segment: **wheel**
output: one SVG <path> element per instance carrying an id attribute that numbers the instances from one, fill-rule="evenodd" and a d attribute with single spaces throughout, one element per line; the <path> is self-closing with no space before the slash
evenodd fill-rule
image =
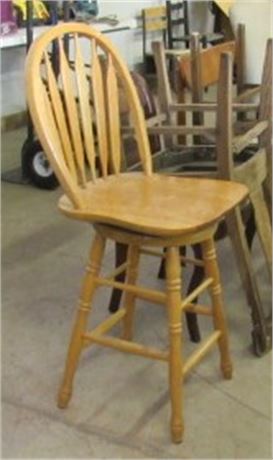
<path id="1" fill-rule="evenodd" d="M 29 143 L 25 143 L 22 152 L 22 168 L 24 176 L 28 179 L 31 183 L 39 188 L 51 190 L 55 189 L 59 185 L 56 177 L 47 159 L 46 158 L 40 143 L 38 140 Z"/>

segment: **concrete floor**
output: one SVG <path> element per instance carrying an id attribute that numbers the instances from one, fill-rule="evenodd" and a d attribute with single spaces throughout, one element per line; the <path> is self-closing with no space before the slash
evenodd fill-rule
<path id="1" fill-rule="evenodd" d="M 253 355 L 250 344 L 251 321 L 228 239 L 218 245 L 234 367 L 234 378 L 230 381 L 223 380 L 219 372 L 217 351 L 213 351 L 191 374 L 185 384 L 185 435 L 183 444 L 174 445 L 170 442 L 169 429 L 170 408 L 167 387 L 167 369 L 164 364 L 96 347 L 86 351 L 82 357 L 75 382 L 74 395 L 67 410 L 57 410 L 55 399 L 63 368 L 76 303 L 92 231 L 89 226 L 68 220 L 57 211 L 56 202 L 61 193 L 59 189 L 53 192 L 39 190 L 29 186 L 15 185 L 2 182 L 2 345 L 2 458 L 67 458 L 124 458 L 271 459 L 271 353 L 259 359 Z M 164 347 L 168 338 L 163 308 L 139 303 L 136 316 L 136 336 L 139 341 Z M 2 136 L 2 172 L 19 164 L 19 154 L 25 131 L 19 130 Z M 258 243 L 255 241 L 253 256 L 262 287 L 261 291 L 265 304 L 269 309 L 271 302 L 270 284 Z M 147 285 L 162 287 L 162 282 L 156 279 L 158 262 L 147 256 L 143 261 L 141 280 Z M 96 298 L 92 324 L 107 316 L 108 291 L 100 290 Z M 104 271 L 112 266 L 113 246 L 109 244 L 104 262 Z M 185 332 L 185 355 L 193 348 Z M 201 323 L 203 334 L 208 330 L 210 320 L 204 319 Z"/>

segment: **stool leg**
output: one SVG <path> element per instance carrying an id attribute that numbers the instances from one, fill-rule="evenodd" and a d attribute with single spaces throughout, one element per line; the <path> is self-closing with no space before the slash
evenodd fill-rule
<path id="1" fill-rule="evenodd" d="M 115 245 L 115 267 L 117 268 L 127 260 L 127 245 L 120 243 L 116 242 Z M 122 295 L 122 291 L 116 288 L 113 288 L 109 304 L 109 310 L 111 313 L 115 313 L 119 308 L 121 301 Z M 124 282 L 126 274 L 126 272 L 124 271 L 115 277 L 115 281 L 122 282 Z"/>
<path id="2" fill-rule="evenodd" d="M 91 302 L 95 288 L 94 278 L 98 275 L 100 268 L 101 261 L 103 256 L 105 245 L 105 239 L 98 234 L 96 234 L 91 248 L 88 266 L 87 266 L 82 288 L 77 315 L 68 351 L 64 375 L 58 396 L 58 408 L 65 408 L 70 400 L 72 393 L 72 388 L 73 378 L 75 373 L 82 347 L 82 336 L 86 329 L 91 306 Z"/>
<path id="3" fill-rule="evenodd" d="M 179 254 L 179 249 L 175 247 L 171 247 L 167 249 L 166 266 L 166 277 L 167 303 L 169 327 L 169 340 L 170 344 L 169 357 L 169 376 L 170 386 L 171 408 L 171 430 L 173 442 L 178 443 L 182 441 L 183 432 L 182 407 L 182 385 L 183 381 L 182 372 L 181 340 L 182 332 L 181 311 L 180 307 L 181 303 L 181 270 Z"/>
<path id="4" fill-rule="evenodd" d="M 221 368 L 224 378 L 228 379 L 232 379 L 232 365 L 229 352 L 228 333 L 227 327 L 224 314 L 224 310 L 218 265 L 217 263 L 215 247 L 213 238 L 209 239 L 202 243 L 203 256 L 205 265 L 205 272 L 207 276 L 213 278 L 213 282 L 210 288 L 211 300 L 212 298 L 214 328 L 221 331 L 221 335 L 219 339 L 219 347 L 221 363 Z"/>
<path id="5" fill-rule="evenodd" d="M 131 293 L 127 291 L 124 294 L 124 305 L 126 312 L 124 319 L 124 323 L 123 338 L 126 340 L 131 340 L 133 333 L 133 320 L 135 305 L 135 301 L 136 297 L 134 293 Z M 127 264 L 128 262 L 126 274 L 126 283 L 131 284 L 135 284 L 137 279 L 140 255 L 139 247 L 134 245 L 130 245 L 128 249 Z"/>
<path id="6" fill-rule="evenodd" d="M 188 312 L 184 315 L 186 316 L 186 320 L 189 333 L 191 341 L 196 343 L 200 342 L 201 338 L 200 332 L 198 324 L 198 319 L 197 314 Z M 199 286 L 203 280 L 204 276 L 204 272 L 203 267 L 198 266 L 194 266 L 194 268 L 190 282 L 187 291 L 188 296 L 193 290 Z M 201 248 L 199 244 L 194 244 L 192 248 L 194 252 L 194 257 L 198 259 L 202 259 L 202 253 Z M 199 298 L 193 299 L 193 303 L 197 303 L 198 299 Z"/>

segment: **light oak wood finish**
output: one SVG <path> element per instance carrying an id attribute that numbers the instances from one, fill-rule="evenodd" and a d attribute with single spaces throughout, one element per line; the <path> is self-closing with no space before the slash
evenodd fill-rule
<path id="1" fill-rule="evenodd" d="M 184 429 L 182 414 L 183 377 L 218 343 L 224 377 L 230 376 L 230 362 L 226 328 L 223 316 L 219 277 L 215 257 L 210 245 L 219 220 L 248 196 L 247 186 L 229 181 L 161 176 L 152 172 L 152 163 L 144 117 L 131 76 L 111 42 L 89 26 L 77 23 L 68 23 L 53 28 L 38 38 L 29 51 L 26 70 L 27 96 L 34 125 L 45 152 L 65 192 L 59 203 L 60 210 L 70 218 L 94 224 L 95 233 L 84 280 L 74 327 L 68 351 L 64 374 L 58 397 L 58 407 L 65 408 L 70 400 L 75 373 L 82 350 L 91 345 L 96 344 L 168 363 L 169 370 L 171 409 L 171 432 L 173 442 L 181 442 Z M 165 305 L 168 313 L 169 342 L 166 350 L 158 350 L 132 341 L 134 307 L 137 297 Z M 120 168 L 120 121 L 118 116 L 117 81 L 122 84 L 127 96 L 143 171 L 139 173 L 121 173 Z M 208 272 L 208 280 L 193 294 L 183 301 L 181 295 L 180 257 L 179 248 L 191 244 L 204 244 L 204 262 Z M 148 247 L 161 249 L 166 248 L 166 290 L 162 292 L 138 286 L 136 282 L 141 251 Z M 191 356 L 185 359 L 181 356 L 182 336 L 181 321 L 182 311 L 189 310 L 212 317 L 215 330 Z M 125 291 L 123 308 L 90 331 L 87 323 L 95 289 L 101 286 L 116 287 Z M 106 243 L 109 239 L 129 247 L 127 261 L 113 273 L 104 277 L 99 274 Z M 80 44 L 83 39 L 90 42 L 91 86 L 87 86 L 85 79 Z M 76 56 L 74 73 L 72 73 L 63 50 L 62 40 L 68 33 L 75 42 Z M 55 77 L 46 51 L 54 40 L 58 40 L 60 55 L 60 74 Z M 212 284 L 213 308 L 193 304 L 193 297 Z M 123 339 L 108 335 L 112 328 L 123 322 Z M 101 162 L 102 177 L 98 179 L 93 159 L 95 150 Z M 106 55 L 107 64 L 106 75 L 102 72 L 97 54 L 102 52 Z M 98 143 L 97 152 L 89 123 L 96 120 Z M 115 282 L 115 276 L 126 270 L 126 283 Z M 45 64 L 50 83 L 45 84 L 41 70 Z M 89 91 L 93 93 L 95 103 L 93 107 L 87 105 Z M 79 104 L 75 103 L 75 91 Z"/>
<path id="2" fill-rule="evenodd" d="M 161 37 L 165 42 L 167 29 L 166 6 L 156 6 L 152 7 L 144 8 L 141 13 L 142 23 L 142 37 L 143 55 L 143 59 L 144 71 L 146 75 L 152 74 L 151 68 L 153 65 L 153 59 L 151 51 L 149 42 L 151 41 L 151 37 L 153 37 L 157 34 L 161 35 Z"/>
<path id="3" fill-rule="evenodd" d="M 248 90 L 235 98 L 235 103 L 232 94 L 232 72 L 231 57 L 223 57 L 220 70 L 220 52 L 226 47 L 236 54 L 242 48 L 244 27 L 240 26 L 239 31 L 241 46 L 234 42 L 216 46 L 207 50 L 201 50 L 198 38 L 194 35 L 191 41 L 191 56 L 183 55 L 180 62 L 184 85 L 193 90 L 192 103 L 188 104 L 172 103 L 170 84 L 168 78 L 165 51 L 162 43 L 154 43 L 153 47 L 159 80 L 159 92 L 162 110 L 166 111 L 168 121 L 172 119 L 172 112 L 189 111 L 196 115 L 193 119 L 194 129 L 186 126 L 181 127 L 180 133 L 187 133 L 202 134 L 197 138 L 200 144 L 204 135 L 208 138 L 213 132 L 213 128 L 207 129 L 204 125 L 204 113 L 216 111 L 215 148 L 217 154 L 215 168 L 209 175 L 216 174 L 220 179 L 235 180 L 248 186 L 250 191 L 250 201 L 255 213 L 254 221 L 270 274 L 272 270 L 272 229 L 263 189 L 272 190 L 267 185 L 271 182 L 269 169 L 272 153 L 272 64 L 272 40 L 268 40 L 263 73 L 262 83 L 258 89 Z M 271 317 L 264 312 L 247 241 L 242 220 L 240 213 L 235 209 L 233 216 L 229 215 L 226 220 L 228 232 L 232 241 L 243 285 L 245 289 L 253 320 L 253 333 L 255 350 L 259 355 L 271 348 Z M 218 82 L 217 103 L 203 101 L 203 91 L 207 84 Z M 240 152 L 250 144 L 257 142 L 258 151 L 247 160 L 240 160 Z M 208 175 L 206 171 L 195 172 L 198 167 L 202 167 L 203 163 L 193 161 L 191 167 L 187 165 L 187 175 Z M 249 122 L 243 119 L 238 122 L 233 120 L 239 114 L 246 114 L 252 111 L 257 114 L 257 119 Z M 179 132 L 180 126 L 167 124 L 167 120 L 162 127 L 162 131 L 167 134 Z M 244 72 L 237 66 L 239 74 L 238 91 L 244 90 L 243 78 Z M 249 102 L 249 97 L 259 94 L 259 101 Z M 181 169 L 183 172 L 183 152 L 181 148 Z M 211 65 L 212 70 L 210 75 L 206 74 Z M 205 57 L 210 57 L 207 68 Z M 160 125 L 155 132 L 160 133 Z M 199 275 L 196 279 L 200 279 L 201 271 Z"/>

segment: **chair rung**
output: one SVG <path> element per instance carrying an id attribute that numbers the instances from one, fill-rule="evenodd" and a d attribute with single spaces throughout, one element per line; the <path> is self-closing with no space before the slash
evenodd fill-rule
<path id="1" fill-rule="evenodd" d="M 181 306 L 181 310 L 183 310 L 189 305 L 187 304 L 191 304 L 192 300 L 193 300 L 202 292 L 209 286 L 212 284 L 213 280 L 213 278 L 209 277 L 211 278 L 208 278 L 203 282 L 195 289 L 182 301 Z"/>
<path id="2" fill-rule="evenodd" d="M 113 337 L 102 336 L 97 334 L 92 333 L 85 334 L 86 341 L 87 340 L 92 343 L 92 342 L 104 346 L 117 349 L 121 351 L 138 355 L 163 361 L 168 361 L 169 357 L 169 353 L 161 351 L 157 349 L 150 347 L 146 347 L 142 345 L 128 341 Z"/>
<path id="3" fill-rule="evenodd" d="M 204 306 L 200 304 L 189 304 L 184 307 L 183 311 L 209 316 L 212 316 L 212 311 L 211 307 Z"/>
<path id="4" fill-rule="evenodd" d="M 113 287 L 122 290 L 134 293 L 136 297 L 141 299 L 148 300 L 152 302 L 164 304 L 166 301 L 166 294 L 155 290 L 149 289 L 143 287 L 132 285 L 111 280 L 103 278 L 95 278 L 95 283 L 98 285 Z"/>
<path id="5" fill-rule="evenodd" d="M 104 334 L 114 327 L 124 316 L 126 312 L 125 308 L 121 308 L 114 314 L 109 317 L 104 321 L 100 323 L 97 327 L 93 329 L 92 334 L 99 335 L 97 336 Z M 87 333 L 83 335 L 84 346 L 86 346 L 90 344 L 89 333 Z"/>
<path id="6" fill-rule="evenodd" d="M 264 120 L 259 122 L 252 128 L 245 133 L 241 135 L 236 136 L 233 141 L 232 150 L 235 154 L 239 154 L 242 150 L 250 144 L 250 142 L 256 138 L 261 134 L 267 129 L 269 122 Z"/>
<path id="7" fill-rule="evenodd" d="M 183 376 L 185 376 L 194 366 L 198 364 L 205 355 L 206 353 L 210 351 L 213 346 L 218 340 L 221 335 L 221 331 L 217 331 L 213 332 L 198 348 L 195 352 L 194 351 L 186 361 L 183 367 L 182 372 Z"/>
<path id="8" fill-rule="evenodd" d="M 187 263 L 191 263 L 198 266 L 204 266 L 204 262 L 200 259 L 193 258 L 185 256 L 180 256 L 180 260 L 183 262 Z M 166 258 L 166 255 L 163 253 L 162 252 L 150 249 L 141 249 L 140 253 L 141 252 L 143 254 L 154 256 L 162 258 Z"/>
<path id="9" fill-rule="evenodd" d="M 115 278 L 116 276 L 120 274 L 126 270 L 128 264 L 127 261 L 117 267 L 113 272 L 105 276 L 105 278 L 110 280 Z"/>

